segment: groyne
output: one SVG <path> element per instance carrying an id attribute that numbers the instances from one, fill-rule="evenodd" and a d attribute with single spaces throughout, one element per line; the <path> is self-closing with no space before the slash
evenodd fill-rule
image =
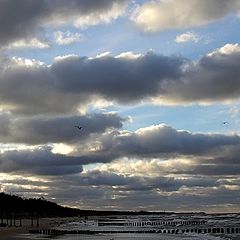
<path id="1" fill-rule="evenodd" d="M 97 234 L 106 234 L 127 233 L 136 233 L 143 234 L 141 233 L 146 233 L 173 234 L 185 234 L 189 233 L 206 234 L 240 234 L 240 228 L 239 226 L 237 227 L 216 227 L 210 228 L 212 227 L 204 228 L 192 228 L 182 229 L 178 228 L 170 229 L 150 229 L 152 230 L 144 229 L 123 229 L 101 230 L 96 230 L 98 229 L 90 230 L 70 230 L 48 229 L 35 229 L 29 230 L 29 233 L 34 234 L 38 234 L 54 236 L 60 235 L 73 234 L 86 234 L 90 235 Z"/>

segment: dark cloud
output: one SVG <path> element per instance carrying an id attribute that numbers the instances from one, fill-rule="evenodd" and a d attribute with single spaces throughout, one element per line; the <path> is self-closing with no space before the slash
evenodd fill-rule
<path id="1" fill-rule="evenodd" d="M 0 84 L 1 88 L 0 93 L 1 106 L 7 105 L 6 109 L 26 114 L 33 113 L 37 114 L 53 112 L 52 113 L 66 112 L 70 112 L 74 109 L 76 110 L 77 106 L 81 100 L 85 103 L 87 101 L 80 97 L 74 96 L 70 94 L 61 94 L 54 87 L 54 83 L 56 80 L 53 75 L 49 74 L 48 66 L 43 66 L 37 63 L 30 63 L 31 65 L 25 65 L 22 60 L 14 60 L 12 61 L 8 60 L 3 63 L 0 75 Z"/>
<path id="2" fill-rule="evenodd" d="M 223 165 L 216 163 L 218 164 L 205 165 L 201 165 L 194 167 L 192 171 L 188 171 L 184 173 L 191 174 L 208 175 L 224 175 L 222 176 L 240 175 L 240 168 L 239 164 L 237 165 L 230 164 L 226 166 L 227 165 Z"/>
<path id="3" fill-rule="evenodd" d="M 0 41 L 1 45 L 4 45 L 19 38 L 24 38 L 30 35 L 34 34 L 35 28 L 42 15 L 45 12 L 44 1 L 23 0 L 15 1 L 1 0 L 0 3 Z"/>
<path id="4" fill-rule="evenodd" d="M 195 176 L 187 178 L 161 177 L 150 177 L 128 176 L 108 172 L 92 171 L 79 175 L 65 176 L 57 181 L 58 183 L 52 191 L 48 193 L 48 197 L 57 197 L 60 201 L 70 205 L 79 206 L 83 208 L 106 209 L 115 209 L 134 210 L 138 209 L 151 210 L 167 210 L 172 211 L 173 209 L 181 211 L 186 210 L 196 210 L 206 211 L 218 209 L 228 203 L 238 207 L 239 191 L 228 189 L 219 183 L 216 178 L 206 177 L 201 178 Z M 99 203 L 96 205 L 96 198 Z"/>
<path id="5" fill-rule="evenodd" d="M 76 116 L 48 117 L 46 116 L 14 118 L 14 116 L 8 115 L 0 115 L 1 130 L 0 131 L 0 141 L 3 143 L 15 143 L 38 144 L 69 142 L 75 142 L 82 141 L 87 138 L 92 134 L 97 134 L 104 133 L 106 130 L 116 128 L 121 128 L 123 124 L 124 119 L 120 117 L 116 114 L 106 113 L 100 113 L 96 114 L 91 114 Z M 84 127 L 80 130 L 74 126 L 81 126 Z"/>
<path id="6" fill-rule="evenodd" d="M 57 154 L 53 154 L 50 148 L 43 148 L 41 149 L 20 151 L 14 150 L 5 152 L 0 155 L 0 171 L 8 173 L 13 172 L 19 172 L 27 174 L 52 175 L 60 175 L 78 173 L 82 171 L 82 166 L 80 165 L 84 162 L 83 158 L 74 157 Z"/>
<path id="7" fill-rule="evenodd" d="M 238 45 L 228 45 L 202 58 L 194 64 L 183 58 L 174 56 L 168 57 L 160 56 L 150 53 L 140 57 L 116 57 L 108 56 L 92 59 L 73 56 L 58 58 L 49 66 L 35 62 L 30 62 L 19 59 L 3 61 L 0 67 L 0 93 L 1 107 L 11 113 L 0 115 L 0 135 L 3 142 L 36 144 L 45 143 L 73 143 L 74 151 L 71 156 L 52 153 L 51 149 L 38 149 L 22 151 L 6 151 L 1 153 L 0 162 L 0 172 L 5 173 L 18 173 L 24 176 L 33 174 L 53 179 L 60 176 L 62 181 L 48 185 L 52 192 L 44 191 L 50 197 L 58 197 L 63 204 L 80 205 L 87 202 L 87 207 L 96 207 L 96 199 L 100 199 L 98 208 L 147 209 L 157 210 L 160 201 L 168 202 L 163 208 L 176 208 L 176 202 L 181 202 L 180 209 L 208 209 L 212 206 L 219 207 L 227 203 L 237 206 L 237 201 L 229 195 L 235 196 L 239 200 L 239 193 L 234 189 L 239 189 L 239 184 L 229 182 L 228 178 L 235 179 L 239 174 L 239 148 L 240 140 L 238 135 L 210 134 L 193 133 L 186 131 L 179 131 L 165 125 L 156 125 L 133 132 L 110 130 L 121 128 L 124 120 L 116 114 L 97 114 L 77 115 L 78 108 L 91 103 L 99 98 L 127 103 L 133 103 L 152 98 L 160 99 L 160 102 L 172 103 L 224 101 L 229 99 L 238 98 L 239 89 L 238 82 L 239 70 L 238 66 L 240 49 Z M 94 163 L 109 163 L 120 158 L 129 159 L 133 158 L 148 161 L 153 158 L 158 159 L 161 163 L 176 159 L 187 158 L 188 162 L 180 167 L 165 167 L 162 172 L 160 167 L 154 172 L 155 176 L 151 176 L 151 172 L 147 173 L 149 177 L 138 176 L 137 172 L 131 176 L 114 172 L 99 172 L 83 173 L 83 165 Z M 71 127 L 76 124 L 83 125 L 82 136 L 76 136 L 77 129 Z M 62 186 L 69 186 L 67 193 L 72 194 L 71 198 L 66 197 L 66 192 L 62 192 Z M 28 116 L 16 115 L 16 113 L 29 114 Z M 79 200 L 81 191 L 82 200 Z"/>
<path id="8" fill-rule="evenodd" d="M 96 171 L 98 170 L 94 171 L 92 171 L 81 175 L 81 176 L 76 179 L 80 184 L 85 185 L 83 184 L 89 185 L 93 185 L 98 186 L 102 185 L 111 186 L 118 186 L 127 185 L 128 183 L 128 178 L 117 174 L 115 173 Z"/>
<path id="9" fill-rule="evenodd" d="M 240 72 L 239 64 L 240 56 L 239 51 L 240 47 L 238 44 L 232 45 L 233 44 L 228 44 L 220 49 L 212 53 L 201 58 L 196 64 L 189 67 L 182 77 L 181 81 L 174 81 L 165 82 L 166 98 L 173 101 L 188 102 L 214 102 L 234 99 L 238 99 L 240 95 L 240 86 L 239 82 Z"/>
<path id="10" fill-rule="evenodd" d="M 78 173 L 82 171 L 82 165 L 85 165 L 97 163 L 105 163 L 110 162 L 114 159 L 114 155 L 108 154 L 97 154 L 94 152 L 89 151 L 86 155 L 82 154 L 79 156 L 75 156 L 59 154 L 52 152 L 52 147 L 39 147 L 31 150 L 7 150 L 0 154 L 0 172 L 5 173 L 15 172 L 19 172 L 25 174 L 51 175 L 55 175 L 70 174 Z"/>
<path id="11" fill-rule="evenodd" d="M 189 169 L 185 171 L 177 171 L 174 173 L 179 174 L 186 174 L 193 175 L 193 174 L 213 176 L 229 176 L 240 175 L 240 159 L 239 155 L 240 151 L 240 144 L 235 144 L 237 145 L 229 146 L 225 146 L 222 148 L 211 154 L 208 155 L 211 157 L 200 159 L 202 158 L 197 158 L 195 159 L 195 163 L 192 164 L 191 169 Z"/>
<path id="12" fill-rule="evenodd" d="M 49 186 L 49 181 L 43 181 L 43 179 L 32 180 L 28 178 L 16 177 L 13 179 L 3 179 L 1 180 L 1 184 L 16 185 L 24 186 L 25 187 L 29 186 L 33 186 L 37 188 L 40 187 L 45 187 Z"/>
<path id="13" fill-rule="evenodd" d="M 109 171 L 96 170 L 82 171 L 82 158 L 64 156 L 59 154 L 52 154 L 49 149 L 41 149 L 34 152 L 24 151 L 20 154 L 15 151 L 10 151 L 1 155 L 1 160 L 0 169 L 8 172 L 10 169 L 13 173 L 21 174 L 21 179 L 16 179 L 1 181 L 2 187 L 5 191 L 31 196 L 42 195 L 49 199 L 56 199 L 59 203 L 86 209 L 92 208 L 97 209 L 113 209 L 136 210 L 136 208 L 146 210 L 177 210 L 181 211 L 186 210 L 198 210 L 205 211 L 218 209 L 226 204 L 232 208 L 237 208 L 240 196 L 238 191 L 239 187 L 238 175 L 234 177 L 225 175 L 218 176 L 209 174 L 204 174 L 201 170 L 197 172 L 180 173 L 171 173 L 171 177 L 160 172 L 153 177 L 149 171 L 147 175 L 138 175 L 138 171 L 133 174 L 126 174 Z M 41 178 L 47 180 L 41 184 L 41 180 L 24 180 L 24 177 L 33 174 L 38 175 L 42 175 Z M 28 185 L 34 186 L 35 192 L 28 189 Z M 96 206 L 96 199 L 98 203 Z M 226 174 L 228 174 L 227 168 Z"/>
<path id="14" fill-rule="evenodd" d="M 233 146 L 229 146 L 224 148 L 220 155 L 215 158 L 210 160 L 209 162 L 216 163 L 224 165 L 230 165 L 228 164 L 236 165 L 240 165 L 240 145 L 237 145 Z"/>
<path id="15" fill-rule="evenodd" d="M 81 26 L 96 25 L 97 23 L 108 22 L 120 15 L 121 10 L 128 1 L 126 0 L 95 0 L 91 1 L 83 0 L 78 1 L 74 0 L 66 1 L 68 0 L 45 0 L 41 1 L 29 0 L 20 0 L 16 1 L 8 0 L 0 0 L 0 44 L 5 45 L 20 39 L 26 39 L 32 37 L 40 31 L 47 25 L 63 25 L 72 24 Z M 91 21 L 87 21 L 88 17 Z"/>
<path id="16" fill-rule="evenodd" d="M 206 103 L 234 99 L 238 99 L 240 94 L 239 75 L 240 46 L 228 44 L 222 48 L 212 53 L 201 58 L 198 62 L 194 64 L 184 58 L 172 56 L 170 57 L 160 56 L 150 53 L 136 58 L 122 57 L 114 57 L 108 56 L 91 59 L 84 57 L 70 56 L 56 59 L 51 66 L 42 65 L 36 62 L 29 62 L 22 59 L 18 59 L 5 61 L 1 67 L 0 82 L 0 94 L 1 106 L 5 109 L 18 113 L 31 114 L 52 113 L 50 114 L 76 112 L 79 107 L 83 107 L 99 98 L 124 103 L 137 103 L 143 100 L 155 99 L 155 103 L 176 104 L 199 102 Z M 14 89 L 18 89 L 17 93 Z"/>
<path id="17" fill-rule="evenodd" d="M 54 62 L 51 68 L 52 72 L 57 79 L 58 88 L 65 92 L 76 93 L 86 92 L 99 95 L 107 99 L 114 100 L 121 102 L 135 102 L 150 96 L 155 96 L 162 92 L 161 83 L 170 79 L 179 79 L 182 73 L 181 68 L 188 60 L 178 57 L 172 57 L 158 56 L 152 53 L 148 53 L 145 55 L 136 59 L 122 58 L 116 58 L 109 56 L 99 58 L 91 59 L 76 57 L 71 57 L 58 61 Z"/>
<path id="18" fill-rule="evenodd" d="M 89 127 L 86 131 L 85 135 L 82 140 L 86 141 L 85 143 L 80 141 L 81 137 L 75 135 L 80 134 L 78 129 L 74 129 L 74 134 L 69 129 L 69 125 L 64 122 L 63 126 L 67 126 L 62 138 L 58 131 L 61 131 L 61 126 L 56 130 L 51 130 L 49 122 L 43 124 L 36 121 L 36 124 L 30 123 L 34 126 L 40 126 L 40 131 L 31 131 L 24 128 L 22 129 L 28 132 L 26 134 L 20 131 L 19 136 L 26 142 L 31 143 L 31 141 L 37 143 L 47 141 L 76 141 L 72 155 L 75 156 L 70 156 L 52 153 L 50 148 L 45 148 L 22 151 L 6 151 L 1 154 L 0 163 L 1 161 L 1 170 L 4 172 L 19 171 L 34 172 L 42 175 L 41 168 L 47 175 L 47 169 L 50 175 L 51 171 L 58 173 L 58 171 L 64 173 L 62 166 L 66 167 L 66 174 L 71 172 L 73 173 L 77 170 L 73 168 L 68 169 L 67 166 L 75 166 L 93 163 L 107 163 L 119 158 L 137 158 L 144 159 L 159 158 L 166 161 L 170 158 L 175 158 L 183 156 L 191 156 L 194 160 L 193 167 L 190 172 L 200 172 L 207 168 L 203 165 L 217 165 L 220 169 L 220 165 L 228 165 L 235 166 L 238 159 L 238 148 L 240 140 L 237 135 L 229 136 L 221 134 L 195 134 L 185 131 L 178 131 L 166 125 L 158 125 L 136 131 L 135 133 L 113 131 L 112 133 L 101 135 L 94 135 L 94 138 L 84 138 L 93 131 L 95 133 L 103 133 L 106 127 L 112 127 L 112 124 L 103 125 L 99 129 Z M 96 119 L 81 118 L 91 126 L 91 121 L 98 121 L 102 116 L 99 118 L 95 115 Z M 113 114 L 111 121 L 117 120 L 115 127 L 121 126 L 121 122 Z M 109 120 L 108 117 L 101 120 L 104 124 L 104 119 Z M 59 123 L 56 119 L 52 123 Z M 49 165 L 53 168 L 48 170 Z M 233 170 L 236 174 L 238 170 Z M 92 150 L 95 145 L 96 149 Z M 226 159 L 230 159 L 228 163 Z M 62 123 L 62 118 L 59 122 Z M 183 173 L 188 173 L 183 170 Z M 222 170 L 224 173 L 224 166 Z M 201 156 L 203 160 L 199 158 Z"/>
<path id="19" fill-rule="evenodd" d="M 239 136 L 235 135 L 229 136 L 221 134 L 195 134 L 185 131 L 178 131 L 169 126 L 165 125 L 157 125 L 150 127 L 141 129 L 133 133 L 127 132 L 123 133 L 115 131 L 111 134 L 104 136 L 101 141 L 102 143 L 102 152 L 114 152 L 116 155 L 129 157 L 130 156 L 146 157 L 157 156 L 166 154 L 175 155 L 210 155 L 221 150 L 221 147 L 234 145 L 239 145 L 240 140 Z"/>
<path id="20" fill-rule="evenodd" d="M 23 60 L 9 61 L 5 63 L 0 76 L 0 98 L 2 106 L 7 106 L 7 109 L 20 113 L 32 113 L 36 114 L 45 113 L 59 113 L 72 112 L 76 111 L 79 106 L 85 106 L 95 96 L 121 102 L 135 102 L 150 96 L 158 95 L 161 90 L 161 82 L 169 78 L 176 79 L 180 77 L 182 64 L 185 62 L 182 58 L 157 56 L 153 54 L 148 54 L 136 60 L 124 59 L 110 57 L 106 57 L 94 59 L 90 59 L 78 57 L 68 57 L 55 61 L 51 67 L 34 62 L 30 66 L 25 64 Z M 14 91 L 17 87 L 18 91 Z"/>
<path id="21" fill-rule="evenodd" d="M 106 186 L 114 187 L 115 191 L 120 191 L 126 193 L 130 191 L 153 191 L 157 189 L 163 192 L 174 192 L 178 190 L 182 187 L 190 187 L 188 188 L 197 187 L 215 187 L 220 186 L 219 182 L 214 178 L 210 178 L 190 177 L 182 179 L 173 177 L 169 177 L 165 176 L 163 177 L 155 176 L 157 177 L 145 176 L 133 176 L 125 175 L 117 173 L 113 173 L 106 171 L 93 170 L 85 173 L 81 173 L 80 175 L 65 176 L 64 179 L 66 185 L 70 185 L 89 186 L 99 186 L 97 187 Z"/>

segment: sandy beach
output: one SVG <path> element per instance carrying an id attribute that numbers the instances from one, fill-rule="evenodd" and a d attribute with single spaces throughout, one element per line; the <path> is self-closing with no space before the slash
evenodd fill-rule
<path id="1" fill-rule="evenodd" d="M 116 234 L 107 234 L 85 235 L 66 235 L 58 236 L 57 239 L 61 240 L 70 240 L 74 239 L 78 240 L 108 240 L 112 239 L 117 240 L 139 239 L 148 240 L 172 240 L 176 239 L 187 240 L 216 240 L 223 239 L 219 236 L 213 236 L 206 234 L 184 234 L 180 235 L 158 234 L 148 234 L 118 233 Z M 51 239 L 46 235 L 35 235 L 29 234 L 29 230 L 38 228 L 43 229 L 47 229 L 54 228 L 63 224 L 69 222 L 79 221 L 79 218 L 75 217 L 76 218 L 43 218 L 39 219 L 39 227 L 36 226 L 36 219 L 34 222 L 34 226 L 31 227 L 32 223 L 31 219 L 22 219 L 22 227 L 0 227 L 0 240 L 8 240 L 31 239 Z M 18 223 L 16 221 L 16 226 Z"/>
<path id="2" fill-rule="evenodd" d="M 22 219 L 22 225 L 20 228 L 18 220 L 16 223 L 17 226 L 7 227 L 0 227 L 0 238 L 1 240 L 14 239 L 14 235 L 15 236 L 19 234 L 28 234 L 30 229 L 35 229 L 37 228 L 36 223 L 36 220 L 34 220 L 34 224 L 33 228 L 31 225 L 32 223 L 31 219 Z M 39 226 L 38 228 L 43 228 L 41 229 L 47 228 L 51 228 L 57 226 L 62 223 L 68 221 L 76 219 L 74 218 L 40 218 L 39 221 Z"/>

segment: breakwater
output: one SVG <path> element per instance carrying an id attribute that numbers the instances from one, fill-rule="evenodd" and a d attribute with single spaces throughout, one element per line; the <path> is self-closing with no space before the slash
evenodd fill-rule
<path id="1" fill-rule="evenodd" d="M 29 230 L 29 233 L 34 234 L 38 234 L 54 236 L 70 234 L 86 234 L 90 235 L 97 234 L 106 234 L 127 233 L 140 233 L 138 234 L 149 233 L 170 234 L 187 234 L 185 233 L 209 234 L 240 234 L 240 228 L 239 226 L 237 227 L 224 227 L 202 228 L 198 228 L 176 229 L 153 229 L 149 230 L 145 229 L 124 229 L 98 230 L 97 229 L 91 230 L 70 230 L 48 229 L 35 229 Z"/>

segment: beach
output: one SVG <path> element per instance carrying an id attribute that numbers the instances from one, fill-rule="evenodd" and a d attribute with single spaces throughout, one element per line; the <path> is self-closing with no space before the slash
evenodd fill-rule
<path id="1" fill-rule="evenodd" d="M 35 226 L 31 226 L 32 224 L 32 220 L 30 219 L 22 219 L 22 226 L 20 227 L 18 222 L 15 224 L 18 226 L 14 226 L 10 227 L 9 226 L 5 227 L 0 227 L 0 240 L 16 239 L 15 238 L 14 236 L 22 234 L 28 234 L 30 229 L 42 228 L 42 229 L 46 228 L 46 229 L 58 226 L 64 222 L 68 221 L 75 220 L 75 218 L 40 218 L 39 221 L 39 227 L 36 227 L 36 220 L 33 221 L 34 225 Z"/>
<path id="2" fill-rule="evenodd" d="M 93 219 L 89 221 L 90 227 L 86 225 L 82 225 L 83 223 L 87 224 L 87 220 L 82 220 L 77 217 L 70 217 L 68 218 L 41 218 L 38 220 L 39 226 L 37 226 L 37 220 L 32 221 L 32 219 L 22 219 L 22 224 L 21 228 L 18 221 L 14 222 L 16 226 L 0 227 L 0 240 L 8 240 L 31 239 L 36 239 L 40 240 L 43 239 L 76 240 L 126 240 L 130 239 L 151 240 L 172 240 L 176 239 L 187 240 L 209 240 L 232 239 L 238 239 L 238 235 L 231 234 L 231 236 L 228 234 L 227 238 L 221 234 L 214 234 L 187 232 L 180 234 L 156 233 L 111 233 L 110 230 L 117 229 L 121 230 L 121 227 L 112 227 L 100 226 L 92 226 Z M 62 235 L 58 235 L 50 236 L 46 234 L 30 234 L 29 230 L 44 229 L 71 230 L 82 229 L 86 229 L 99 230 L 104 230 L 108 229 L 109 233 L 84 234 L 73 234 L 69 232 L 69 234 Z M 221 220 L 226 224 L 225 220 Z M 236 222 L 238 221 L 236 217 Z"/>
<path id="3" fill-rule="evenodd" d="M 174 235 L 150 234 L 107 234 L 105 235 L 66 235 L 54 237 L 55 239 L 64 240 L 127 240 L 131 239 L 136 240 L 140 239 L 141 240 L 179 240 L 177 239 L 186 240 L 219 240 L 222 238 L 204 235 L 204 236 L 199 235 L 179 236 Z M 46 239 L 53 239 L 53 237 L 44 236 L 42 235 L 37 235 L 25 234 L 21 233 L 23 234 L 15 234 L 6 236 L 2 238 L 0 238 L 2 240 L 9 240 L 30 239 L 39 239 L 37 240 Z"/>

